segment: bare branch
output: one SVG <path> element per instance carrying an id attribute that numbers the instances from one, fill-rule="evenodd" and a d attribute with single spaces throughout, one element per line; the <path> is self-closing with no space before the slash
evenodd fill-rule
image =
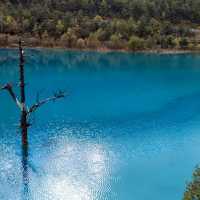
<path id="1" fill-rule="evenodd" d="M 66 95 L 64 92 L 60 91 L 56 93 L 51 97 L 47 98 L 43 100 L 39 101 L 33 105 L 28 109 L 28 114 L 29 114 L 37 110 L 38 108 L 46 103 L 50 102 L 51 101 L 55 101 L 61 98 L 64 98 Z"/>
<path id="2" fill-rule="evenodd" d="M 21 111 L 23 108 L 23 106 L 18 99 L 13 90 L 13 87 L 11 83 L 7 83 L 7 84 L 0 88 L 0 90 L 7 90 L 13 100 L 20 109 Z"/>

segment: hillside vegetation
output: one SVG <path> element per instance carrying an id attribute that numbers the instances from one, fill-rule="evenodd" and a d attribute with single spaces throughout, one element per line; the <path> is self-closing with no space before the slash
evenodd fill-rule
<path id="1" fill-rule="evenodd" d="M 151 49 L 189 49 L 200 50 L 200 32 L 200 0 L 1 0 L 0 5 L 0 46 L 7 46 L 14 45 L 17 40 L 17 35 L 23 34 L 27 44 L 31 46 L 41 46 L 52 47 L 57 46 L 71 48 L 99 48 L 122 49 L 136 50 Z"/>

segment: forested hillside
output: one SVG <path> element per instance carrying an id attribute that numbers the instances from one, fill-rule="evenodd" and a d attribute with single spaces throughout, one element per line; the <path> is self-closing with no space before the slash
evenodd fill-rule
<path id="1" fill-rule="evenodd" d="M 0 45 L 8 45 L 14 43 L 17 35 L 23 34 L 27 40 L 27 44 L 34 46 L 61 46 L 71 48 L 96 48 L 103 47 L 115 49 L 126 49 L 135 50 L 159 48 L 182 49 L 199 49 L 200 23 L 200 0 L 1 0 L 0 5 L 0 30 L 1 34 L 0 41 Z"/>

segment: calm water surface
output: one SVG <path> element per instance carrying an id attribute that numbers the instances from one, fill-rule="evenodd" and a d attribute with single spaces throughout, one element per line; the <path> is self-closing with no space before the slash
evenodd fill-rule
<path id="1" fill-rule="evenodd" d="M 35 100 L 38 91 L 42 99 L 59 89 L 63 89 L 69 93 L 68 97 L 55 103 L 51 103 L 44 106 L 29 119 L 32 125 L 29 131 L 28 190 L 25 199 L 22 193 L 24 186 L 22 179 L 21 152 L 21 144 L 19 126 L 19 113 L 16 107 L 6 92 L 0 92 L 0 200 L 19 200 L 23 199 L 38 200 L 159 200 L 178 200 L 182 199 L 186 182 L 190 180 L 193 169 L 200 161 L 200 55 L 159 55 L 116 53 L 74 52 L 46 50 L 26 50 L 26 78 L 27 100 L 30 106 Z M 0 83 L 11 81 L 15 83 L 18 79 L 18 69 L 17 50 L 0 50 Z"/>

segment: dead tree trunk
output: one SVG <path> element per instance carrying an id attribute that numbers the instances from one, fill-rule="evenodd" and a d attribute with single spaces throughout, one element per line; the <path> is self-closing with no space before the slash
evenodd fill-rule
<path id="1" fill-rule="evenodd" d="M 19 75 L 20 75 L 19 79 L 20 95 L 21 113 L 20 125 L 21 129 L 22 139 L 22 166 L 23 172 L 22 170 L 24 187 L 23 190 L 23 200 L 28 199 L 29 189 L 28 185 L 29 181 L 28 170 L 28 151 L 29 153 L 28 146 L 28 131 L 27 114 L 26 103 L 25 90 L 24 71 L 24 52 L 23 52 L 21 40 L 19 40 Z"/>
<path id="2" fill-rule="evenodd" d="M 7 90 L 11 97 L 15 103 L 19 108 L 21 112 L 20 129 L 21 127 L 22 135 L 22 144 L 27 146 L 28 144 L 28 129 L 29 125 L 28 120 L 29 116 L 34 112 L 40 107 L 45 104 L 51 101 L 54 101 L 58 99 L 63 98 L 66 96 L 64 92 L 63 91 L 59 91 L 57 92 L 51 97 L 41 100 L 41 101 L 37 99 L 36 103 L 31 106 L 28 108 L 26 104 L 25 87 L 24 65 L 25 60 L 24 59 L 24 53 L 21 40 L 19 40 L 19 77 L 20 97 L 20 101 L 17 97 L 13 89 L 13 85 L 10 83 L 5 84 L 4 86 L 0 87 L 0 90 Z"/>
<path id="3" fill-rule="evenodd" d="M 20 97 L 21 109 L 21 116 L 20 125 L 22 132 L 22 144 L 26 146 L 28 146 L 28 130 L 27 115 L 26 104 L 25 89 L 24 72 L 24 53 L 22 48 L 21 39 L 19 42 L 19 57 L 20 61 L 19 66 L 20 82 L 19 83 L 20 89 L 20 93 L 21 99 Z"/>
<path id="4" fill-rule="evenodd" d="M 28 154 L 29 150 L 28 135 L 28 128 L 29 126 L 28 119 L 31 114 L 31 113 L 35 112 L 38 108 L 44 104 L 48 103 L 48 102 L 57 100 L 57 99 L 65 97 L 65 93 L 61 91 L 56 92 L 53 96 L 40 101 L 37 99 L 36 103 L 31 106 L 28 108 L 26 104 L 25 87 L 26 83 L 25 85 L 24 65 L 25 61 L 24 57 L 24 53 L 21 40 L 19 40 L 19 79 L 20 95 L 20 99 L 18 99 L 13 89 L 13 85 L 10 83 L 8 83 L 2 87 L 0 87 L 0 90 L 7 90 L 11 97 L 15 103 L 19 108 L 21 113 L 20 125 L 21 131 L 22 151 L 22 165 L 23 173 L 22 171 L 23 177 L 24 188 L 23 193 L 23 199 L 28 199 L 29 190 L 28 186 L 29 182 L 28 169 Z"/>

